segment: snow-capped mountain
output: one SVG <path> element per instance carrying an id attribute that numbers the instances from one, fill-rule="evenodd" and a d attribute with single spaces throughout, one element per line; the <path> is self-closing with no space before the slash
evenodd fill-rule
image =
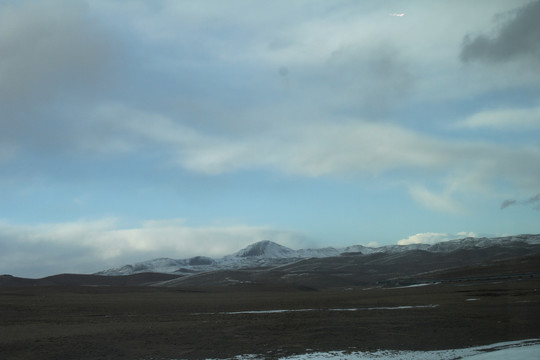
<path id="1" fill-rule="evenodd" d="M 161 258 L 123 266 L 99 272 L 98 275 L 127 275 L 145 272 L 151 272 L 185 274 L 191 274 L 214 270 L 229 269 L 239 269 L 249 267 L 267 267 L 288 264 L 302 259 L 332 257 L 344 255 L 366 255 L 377 253 L 396 254 L 414 250 L 435 253 L 450 253 L 458 250 L 490 248 L 495 246 L 502 247 L 509 247 L 533 245 L 540 245 L 540 234 L 533 235 L 522 235 L 492 238 L 466 238 L 436 243 L 432 245 L 426 244 L 395 245 L 376 247 L 368 247 L 361 245 L 354 245 L 343 248 L 336 248 L 330 247 L 315 249 L 306 249 L 294 250 L 268 240 L 257 242 L 246 247 L 233 254 L 216 259 L 203 256 L 177 260 L 166 258 Z"/>
<path id="2" fill-rule="evenodd" d="M 461 239 L 436 243 L 428 247 L 427 250 L 431 252 L 450 252 L 462 249 L 485 248 L 495 246 L 516 246 L 529 244 L 532 245 L 540 245 L 540 234 L 535 235 L 522 235 L 492 238 L 488 238 L 484 237 L 480 238 L 475 238 L 469 237 Z"/>
<path id="3" fill-rule="evenodd" d="M 297 252 L 289 248 L 267 240 L 265 240 L 250 245 L 234 254 L 233 257 L 238 257 L 243 258 L 248 257 L 271 258 L 293 258 L 298 257 Z"/>

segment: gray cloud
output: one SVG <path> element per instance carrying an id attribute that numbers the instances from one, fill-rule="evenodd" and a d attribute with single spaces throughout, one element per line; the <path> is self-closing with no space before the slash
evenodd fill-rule
<path id="1" fill-rule="evenodd" d="M 501 209 L 504 209 L 509 206 L 516 204 L 517 200 L 513 199 L 508 199 L 504 201 L 503 202 L 501 205 Z"/>
<path id="2" fill-rule="evenodd" d="M 62 6 L 57 6 L 58 2 L 48 3 L 28 2 L 18 6 L 3 5 L 0 14 L 0 79 L 0 98 L 9 100 L 32 97 L 36 98 L 47 97 L 63 87 L 87 85 L 93 83 L 98 75 L 111 50 L 107 34 L 93 23 L 84 6 L 77 2 L 62 2 Z"/>
<path id="3" fill-rule="evenodd" d="M 311 74 L 313 78 L 322 80 L 316 87 L 324 89 L 325 93 L 321 95 L 321 102 L 328 98 L 335 103 L 331 105 L 347 108 L 356 108 L 365 115 L 372 117 L 377 117 L 386 115 L 393 109 L 399 106 L 411 91 L 415 84 L 414 77 L 411 73 L 409 64 L 404 58 L 398 48 L 388 43 L 381 43 L 367 47 L 353 44 L 345 46 L 333 52 L 326 63 Z M 336 93 L 336 88 L 341 90 Z"/>
<path id="4" fill-rule="evenodd" d="M 105 32 L 89 14 L 89 10 L 82 2 L 66 1 L 40 2 L 28 1 L 16 5 L 0 4 L 0 107 L 2 111 L 0 122 L 0 161 L 8 155 L 26 148 L 50 149 L 65 146 L 71 135 L 75 123 L 82 119 L 78 114 L 77 107 L 95 96 L 107 80 L 106 70 L 114 52 L 110 35 Z"/>
<path id="5" fill-rule="evenodd" d="M 540 1 L 534 1 L 515 11 L 515 16 L 500 27 L 494 36 L 480 35 L 474 36 L 469 34 L 464 39 L 460 57 L 462 61 L 490 61 L 495 62 L 506 61 L 517 57 L 526 56 L 538 57 L 540 54 L 540 20 Z"/>
<path id="6" fill-rule="evenodd" d="M 525 204 L 532 205 L 535 210 L 540 210 L 540 193 L 532 197 L 525 201 Z"/>
<path id="7" fill-rule="evenodd" d="M 540 193 L 539 193 L 525 200 L 509 199 L 504 201 L 501 205 L 501 209 L 504 209 L 510 206 L 517 205 L 530 205 L 536 210 L 540 210 Z"/>

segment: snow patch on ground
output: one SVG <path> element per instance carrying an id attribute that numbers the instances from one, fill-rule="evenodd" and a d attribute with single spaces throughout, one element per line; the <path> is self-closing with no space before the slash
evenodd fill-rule
<path id="1" fill-rule="evenodd" d="M 344 308 L 326 309 L 329 311 L 348 311 L 379 310 L 402 310 L 407 309 L 428 308 L 434 308 L 440 306 L 437 304 L 429 304 L 429 305 L 407 306 L 403 306 L 383 307 L 379 307 L 357 308 Z"/>
<path id="2" fill-rule="evenodd" d="M 501 350 L 496 350 L 493 352 L 489 352 L 481 354 L 471 356 L 466 358 L 468 360 L 495 360 L 500 359 L 525 360 L 540 359 L 540 345 L 531 345 L 517 348 L 513 348 Z"/>
<path id="3" fill-rule="evenodd" d="M 350 360 L 450 360 L 505 360 L 509 359 L 516 360 L 521 360 L 540 359 L 540 339 L 528 339 L 526 340 L 496 343 L 488 345 L 462 349 L 454 349 L 434 351 L 411 351 L 381 350 L 373 352 L 352 352 L 340 351 L 322 352 L 291 356 L 279 358 L 279 360 L 325 360 L 329 359 Z M 247 354 L 221 360 L 243 360 L 248 359 L 257 360 L 264 359 L 263 355 Z M 219 360 L 221 359 L 206 359 L 209 360 Z"/>
<path id="4" fill-rule="evenodd" d="M 242 314 L 269 314 L 275 313 L 296 312 L 303 312 L 314 311 L 317 309 L 296 309 L 292 310 L 284 309 L 279 309 L 277 310 L 255 310 L 247 311 L 227 312 L 220 312 L 219 314 L 233 315 Z"/>
<path id="5" fill-rule="evenodd" d="M 397 287 L 393 287 L 390 289 L 398 289 L 409 288 L 420 287 L 432 285 L 437 285 L 441 283 L 439 282 L 433 282 L 431 283 L 422 283 L 410 285 Z"/>
<path id="6" fill-rule="evenodd" d="M 331 359 L 354 360 L 393 360 L 397 359 L 408 360 L 454 360 L 458 359 L 469 360 L 521 360 L 540 359 L 540 339 L 530 339 L 527 340 L 499 343 L 489 345 L 463 349 L 455 349 L 435 351 L 397 351 L 381 350 L 374 352 L 353 352 L 349 353 L 340 351 L 323 353 L 316 353 L 292 356 L 279 359 L 281 360 L 318 360 Z"/>
<path id="7" fill-rule="evenodd" d="M 208 313 L 195 313 L 191 315 L 201 315 L 216 314 L 227 315 L 250 314 L 271 314 L 275 313 L 298 312 L 325 311 L 339 312 L 348 311 L 361 311 L 384 310 L 399 310 L 429 308 L 434 308 L 440 306 L 437 304 L 431 304 L 427 305 L 422 305 L 412 306 L 408 305 L 404 306 L 380 307 L 349 308 L 339 308 L 317 309 L 310 308 L 300 309 L 284 309 L 262 310 L 251 310 L 230 312 Z"/>

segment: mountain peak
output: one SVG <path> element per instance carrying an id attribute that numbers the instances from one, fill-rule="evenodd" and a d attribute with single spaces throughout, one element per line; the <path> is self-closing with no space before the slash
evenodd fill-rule
<path id="1" fill-rule="evenodd" d="M 250 257 L 273 258 L 288 258 L 296 256 L 296 252 L 291 249 L 268 240 L 264 240 L 252 244 L 234 254 L 237 257 Z"/>
<path id="2" fill-rule="evenodd" d="M 115 268 L 95 273 L 99 275 L 127 275 L 145 272 L 158 272 L 165 273 L 190 274 L 219 269 L 238 269 L 244 267 L 251 267 L 265 264 L 269 266 L 291 262 L 297 259 L 335 257 L 342 255 L 366 255 L 375 253 L 390 254 L 402 254 L 409 251 L 420 250 L 431 253 L 451 253 L 458 250 L 472 250 L 485 249 L 496 246 L 500 248 L 509 248 L 522 247 L 530 250 L 540 245 L 540 234 L 528 234 L 492 238 L 465 238 L 431 244 L 392 245 L 377 247 L 368 247 L 360 245 L 354 245 L 344 248 L 336 248 L 330 247 L 326 248 L 293 250 L 289 248 L 268 240 L 256 242 L 235 253 L 216 259 L 204 256 L 197 256 L 192 258 L 175 260 L 166 258 L 161 258 Z M 0 282 L 5 282 L 7 278 L 0 278 Z"/>

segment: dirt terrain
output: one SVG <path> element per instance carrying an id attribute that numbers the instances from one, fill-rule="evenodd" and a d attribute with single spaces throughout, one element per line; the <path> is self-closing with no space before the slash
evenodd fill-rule
<path id="1" fill-rule="evenodd" d="M 403 288 L 331 288 L 312 290 L 292 286 L 279 288 L 235 286 L 193 291 L 177 288 L 68 286 L 8 287 L 0 288 L 0 358 L 7 359 L 191 359 L 218 358 L 242 354 L 262 354 L 269 359 L 310 350 L 439 349 L 456 348 L 512 340 L 540 337 L 540 280 L 536 277 L 495 281 L 464 281 Z M 302 311 L 288 312 L 259 312 L 263 310 L 295 310 Z"/>
<path id="2" fill-rule="evenodd" d="M 415 252 L 403 255 L 351 256 L 300 261 L 290 265 L 273 268 L 216 271 L 185 278 L 177 275 L 149 273 L 114 277 L 106 276 L 63 274 L 41 279 L 25 279 L 8 276 L 0 276 L 0 359 L 190 359 L 223 358 L 244 354 L 258 354 L 267 359 L 310 351 L 395 349 L 400 350 L 432 350 L 457 348 L 540 337 L 540 254 L 512 257 L 497 250 L 497 255 L 489 254 L 488 258 L 506 258 L 498 261 L 478 261 L 478 252 L 463 252 L 444 257 Z"/>

